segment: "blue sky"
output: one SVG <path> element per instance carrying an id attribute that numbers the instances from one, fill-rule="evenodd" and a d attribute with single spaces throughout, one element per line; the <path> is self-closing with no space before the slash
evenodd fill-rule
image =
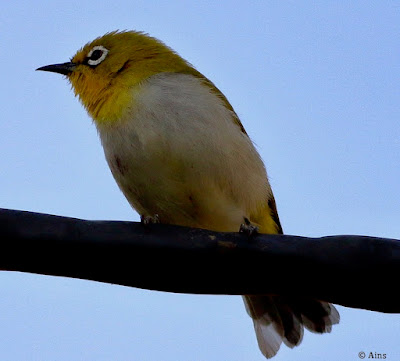
<path id="1" fill-rule="evenodd" d="M 122 29 L 143 30 L 161 39 L 193 64 L 219 87 L 231 102 L 266 163 L 285 233 L 309 236 L 344 234 L 372 235 L 400 239 L 400 91 L 400 3 L 393 1 L 326 1 L 322 2 L 276 1 L 115 1 L 108 3 L 90 0 L 83 1 L 4 2 L 0 15 L 2 80 L 0 87 L 2 118 L 0 125 L 0 207 L 27 210 L 90 219 L 139 220 L 113 182 L 94 127 L 62 76 L 34 71 L 39 66 L 66 61 L 85 43 L 111 30 Z M 251 321 L 246 314 L 240 297 L 178 295 L 78 280 L 19 273 L 0 272 L 0 354 L 2 360 L 59 360 L 163 360 L 167 361 L 264 360 L 258 350 Z M 284 345 L 274 360 L 357 360 L 359 351 L 386 353 L 388 361 L 400 359 L 400 316 L 339 307 L 342 318 L 331 334 L 322 336 L 306 333 L 301 347 L 289 351 Z M 385 293 L 385 289 L 370 289 L 371 293 Z M 302 282 L 294 277 L 287 282 Z"/>

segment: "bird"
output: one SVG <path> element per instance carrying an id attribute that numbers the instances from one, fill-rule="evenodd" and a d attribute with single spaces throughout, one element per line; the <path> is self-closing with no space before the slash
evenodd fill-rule
<path id="1" fill-rule="evenodd" d="M 68 78 L 74 92 L 92 119 L 97 129 L 107 162 L 116 182 L 130 204 L 139 214 L 144 224 L 160 223 L 207 229 L 219 232 L 235 232 L 277 234 L 283 233 L 276 206 L 264 163 L 231 104 L 217 86 L 176 52 L 159 40 L 141 31 L 117 31 L 105 34 L 86 44 L 67 62 L 44 66 L 37 69 L 61 74 Z M 259 347 L 265 358 L 272 358 L 278 351 L 282 342 L 291 348 L 301 343 L 305 329 L 315 333 L 328 333 L 339 320 L 339 314 L 334 305 L 324 301 L 309 299 L 305 296 L 261 295 L 243 295 L 246 311 L 252 319 Z M 274 275 L 265 275 L 266 281 Z"/>

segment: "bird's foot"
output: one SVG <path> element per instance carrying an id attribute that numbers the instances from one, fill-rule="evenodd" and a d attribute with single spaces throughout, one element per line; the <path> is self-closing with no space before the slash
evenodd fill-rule
<path id="1" fill-rule="evenodd" d="M 160 223 L 160 219 L 158 214 L 154 214 L 153 216 L 149 216 L 141 215 L 141 224 L 146 227 L 148 227 L 152 224 L 155 224 Z"/>
<path id="2" fill-rule="evenodd" d="M 244 217 L 244 223 L 240 225 L 239 233 L 244 233 L 248 235 L 249 236 L 253 236 L 257 234 L 258 234 L 259 228 L 251 223 L 247 217 Z"/>

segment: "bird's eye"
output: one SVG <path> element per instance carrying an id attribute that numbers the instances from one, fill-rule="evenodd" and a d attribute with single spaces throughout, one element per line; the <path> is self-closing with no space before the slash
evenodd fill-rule
<path id="1" fill-rule="evenodd" d="M 90 57 L 90 60 L 95 61 L 97 60 L 102 56 L 103 52 L 102 50 L 95 50 Z"/>
<path id="2" fill-rule="evenodd" d="M 94 46 L 89 52 L 87 55 L 87 64 L 91 66 L 95 66 L 101 63 L 106 57 L 108 53 L 108 49 L 102 46 Z"/>

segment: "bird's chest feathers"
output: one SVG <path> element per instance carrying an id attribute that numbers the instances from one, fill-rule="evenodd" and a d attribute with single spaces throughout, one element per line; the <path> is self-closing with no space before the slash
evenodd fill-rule
<path id="1" fill-rule="evenodd" d="M 98 128 L 107 159 L 115 177 L 136 173 L 136 177 L 153 172 L 178 172 L 178 168 L 191 167 L 187 160 L 206 151 L 212 151 L 212 144 L 220 143 L 215 139 L 224 134 L 229 137 L 229 130 L 239 133 L 232 120 L 230 111 L 225 107 L 221 100 L 197 79 L 191 76 L 180 74 L 168 74 L 151 80 L 146 84 L 131 90 L 131 103 L 119 121 L 96 123 Z"/>
<path id="2" fill-rule="evenodd" d="M 167 169 L 172 167 L 173 159 L 170 152 L 170 143 L 166 134 L 160 134 L 156 129 L 146 128 L 142 122 L 133 120 L 118 125 L 116 129 L 110 129 L 107 135 L 102 134 L 101 138 L 106 158 L 112 172 L 120 186 L 124 187 L 124 184 L 132 188 L 133 186 L 144 187 L 151 177 L 152 173 L 158 173 L 159 175 Z"/>
<path id="3" fill-rule="evenodd" d="M 177 224 L 207 227 L 214 229 L 233 230 L 241 222 L 248 209 L 255 208 L 267 198 L 268 190 L 264 166 L 250 140 L 235 121 L 233 113 L 215 93 L 198 79 L 184 74 L 166 75 L 155 77 L 138 89 L 133 89 L 133 103 L 118 122 L 96 123 L 108 163 L 119 186 L 133 207 L 141 214 L 150 215 L 159 214 L 163 221 Z M 220 220 L 226 219 L 226 214 L 231 214 L 230 218 L 232 222 L 228 225 Z M 216 226 L 221 221 L 224 227 Z M 209 219 L 211 213 L 214 220 Z"/>

